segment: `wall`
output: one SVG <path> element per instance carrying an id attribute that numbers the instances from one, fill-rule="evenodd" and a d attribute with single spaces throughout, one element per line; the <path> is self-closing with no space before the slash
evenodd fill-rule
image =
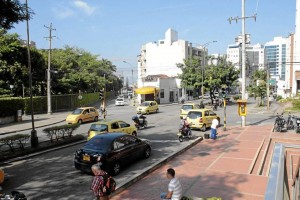
<path id="1" fill-rule="evenodd" d="M 161 103 L 170 103 L 170 92 L 173 91 L 173 102 L 178 102 L 179 97 L 179 93 L 176 80 L 175 78 L 164 78 L 159 80 L 161 93 L 162 89 L 164 90 L 164 98 L 160 98 L 162 97 L 160 96 L 159 95 Z"/>

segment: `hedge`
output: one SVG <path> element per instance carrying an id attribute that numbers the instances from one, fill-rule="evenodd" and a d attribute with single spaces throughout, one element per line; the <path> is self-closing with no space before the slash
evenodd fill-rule
<path id="1" fill-rule="evenodd" d="M 0 117 L 4 117 L 17 115 L 16 114 L 18 109 L 19 110 L 23 110 L 25 104 L 23 99 L 21 98 L 0 98 Z"/>
<path id="2" fill-rule="evenodd" d="M 75 130 L 81 125 L 79 124 L 65 124 L 67 125 L 56 126 L 44 129 L 43 132 L 46 133 L 47 137 L 49 138 L 52 143 L 54 139 L 57 141 L 60 139 L 66 139 L 64 138 L 69 137 L 69 139 L 72 135 L 74 130 Z"/>
<path id="3" fill-rule="evenodd" d="M 17 135 L 8 136 L 0 139 L 0 145 L 5 145 L 9 146 L 10 149 L 13 153 L 15 149 L 18 148 L 24 149 L 26 144 L 29 140 L 30 136 L 29 134 L 15 134 Z M 17 147 L 14 145 L 17 144 Z"/>

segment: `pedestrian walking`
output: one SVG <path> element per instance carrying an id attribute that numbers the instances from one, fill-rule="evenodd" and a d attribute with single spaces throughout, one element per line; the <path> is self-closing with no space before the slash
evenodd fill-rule
<path id="1" fill-rule="evenodd" d="M 168 191 L 166 194 L 165 192 L 161 193 L 161 196 L 160 196 L 162 200 L 181 200 L 182 196 L 182 187 L 180 182 L 175 176 L 175 170 L 173 168 L 169 168 L 167 171 L 167 177 L 170 181 L 168 187 Z"/>
<path id="2" fill-rule="evenodd" d="M 98 163 L 94 165 L 93 164 L 92 168 L 91 168 L 94 175 L 94 178 L 90 189 L 93 191 L 95 196 L 97 200 L 109 200 L 109 195 L 107 195 L 107 193 L 104 179 L 105 175 L 107 178 L 108 174 L 102 169 L 101 170 L 102 164 L 100 163 Z"/>
<path id="3" fill-rule="evenodd" d="M 215 119 L 212 120 L 211 130 L 211 134 L 210 138 L 214 140 L 217 138 L 217 128 L 219 124 L 219 120 L 215 118 Z"/>

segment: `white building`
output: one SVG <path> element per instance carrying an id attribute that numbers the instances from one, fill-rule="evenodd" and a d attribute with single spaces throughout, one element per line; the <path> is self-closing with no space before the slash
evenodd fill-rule
<path id="1" fill-rule="evenodd" d="M 285 98 L 286 97 L 288 92 L 287 89 L 290 89 L 290 58 L 291 50 L 290 52 L 291 41 L 290 37 L 275 37 L 273 41 L 267 42 L 265 45 L 265 50 L 266 60 L 270 75 L 270 79 L 273 79 L 276 84 L 275 92 L 279 95 Z"/>
<path id="2" fill-rule="evenodd" d="M 181 81 L 177 78 L 178 74 L 182 73 L 180 68 L 176 67 L 179 63 L 183 64 L 184 59 L 191 57 L 198 57 L 201 61 L 202 65 L 208 62 L 203 60 L 204 54 L 207 55 L 207 50 L 204 51 L 203 46 L 194 47 L 193 44 L 185 40 L 178 39 L 178 33 L 172 29 L 168 29 L 165 33 L 165 38 L 156 42 L 150 42 L 142 46 L 141 51 L 138 62 L 138 88 L 148 86 L 152 86 L 156 87 L 160 89 L 161 94 L 163 90 L 163 94 L 159 98 L 161 103 L 176 102 L 182 97 L 186 98 L 187 92 L 184 88 L 181 88 Z M 149 97 L 144 96 L 150 100 L 151 94 Z M 140 94 L 138 98 L 142 98 Z"/>
<path id="3" fill-rule="evenodd" d="M 300 1 L 298 0 L 296 0 L 296 13 L 295 30 L 295 34 L 291 36 L 292 38 L 292 43 L 291 47 L 293 50 L 293 55 L 291 61 L 293 64 L 291 68 L 292 72 L 291 82 L 292 86 L 292 95 L 296 95 L 296 94 L 300 93 L 300 12 Z"/>

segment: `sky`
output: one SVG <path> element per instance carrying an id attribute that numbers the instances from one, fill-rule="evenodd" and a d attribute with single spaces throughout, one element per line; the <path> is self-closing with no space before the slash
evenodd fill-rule
<path id="1" fill-rule="evenodd" d="M 117 73 L 126 76 L 131 80 L 131 65 L 134 67 L 134 77 L 137 77 L 137 57 L 143 44 L 164 39 L 164 34 L 167 29 L 171 28 L 177 31 L 179 39 L 184 39 L 196 44 L 203 44 L 214 40 L 218 43 L 213 43 L 208 46 L 209 53 L 219 53 L 224 54 L 228 45 L 234 43 L 235 37 L 241 33 L 241 21 L 229 23 L 227 18 L 241 16 L 241 0 L 150 0 L 146 1 L 138 0 L 28 0 L 29 7 L 36 13 L 30 21 L 30 40 L 35 41 L 38 48 L 48 49 L 49 43 L 44 37 L 48 36 L 49 32 L 43 25 L 49 26 L 51 22 L 55 30 L 52 34 L 56 36 L 52 44 L 52 48 L 61 48 L 67 45 L 82 48 L 103 58 L 111 60 L 117 67 Z M 251 34 L 251 44 L 259 43 L 264 44 L 277 36 L 286 36 L 295 31 L 295 10 L 296 0 L 246 0 L 246 16 L 251 16 L 257 13 L 257 20 L 247 18 L 246 25 L 246 33 Z M 22 38 L 26 39 L 26 22 L 21 22 L 9 31 L 18 33 Z M 23 4 L 26 0 L 20 0 Z M 124 60 L 130 64 L 123 63 Z"/>

